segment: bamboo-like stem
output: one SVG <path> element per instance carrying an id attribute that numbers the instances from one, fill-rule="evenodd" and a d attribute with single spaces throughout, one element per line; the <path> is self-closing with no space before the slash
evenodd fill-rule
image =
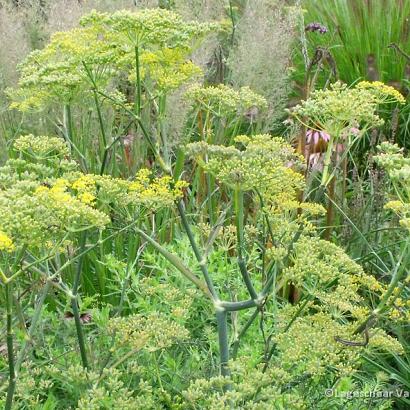
<path id="1" fill-rule="evenodd" d="M 322 186 L 326 187 L 329 182 L 329 170 L 333 153 L 334 137 L 331 136 L 329 141 L 328 144 L 327 149 L 324 160 L 323 173 L 322 172 L 321 186 Z"/>
<path id="2" fill-rule="evenodd" d="M 98 98 L 98 89 L 96 81 L 91 71 L 84 61 L 82 63 L 86 72 L 86 73 L 92 84 L 92 89 L 94 101 L 97 112 L 97 116 L 104 148 L 100 171 L 100 175 L 103 175 L 105 169 L 109 151 L 107 143 L 107 139 L 105 127 L 102 115 L 101 106 L 100 102 Z"/>
<path id="3" fill-rule="evenodd" d="M 158 111 L 159 133 L 162 145 L 163 154 L 162 157 L 164 159 L 168 169 L 172 169 L 169 164 L 171 160 L 170 155 L 168 143 L 167 132 L 164 120 L 166 113 L 166 104 L 167 104 L 165 95 L 160 97 Z"/>
<path id="4" fill-rule="evenodd" d="M 66 140 L 69 144 L 72 149 L 77 153 L 80 159 L 81 164 L 86 171 L 87 169 L 87 163 L 86 159 L 84 155 L 75 144 L 74 139 L 73 124 L 72 113 L 70 104 L 64 104 L 64 136 Z"/>
<path id="5" fill-rule="evenodd" d="M 243 191 L 237 187 L 234 192 L 234 200 L 235 216 L 237 236 L 237 259 L 241 274 L 249 294 L 251 298 L 255 300 L 258 296 L 252 283 L 251 279 L 247 270 L 245 253 L 244 244 L 244 214 Z"/>
<path id="6" fill-rule="evenodd" d="M 6 307 L 6 317 L 7 337 L 6 335 L 7 343 L 7 355 L 8 359 L 9 381 L 5 406 L 5 410 L 10 410 L 12 407 L 13 398 L 16 384 L 16 378 L 14 356 L 13 336 L 12 325 L 12 283 L 5 283 Z"/>
<path id="7" fill-rule="evenodd" d="M 71 106 L 67 103 L 64 107 L 64 125 L 66 133 L 66 136 L 70 143 L 74 143 L 73 138 L 72 119 Z"/>
<path id="8" fill-rule="evenodd" d="M 83 331 L 78 304 L 78 291 L 82 270 L 83 265 L 84 255 L 79 258 L 77 266 L 76 273 L 73 284 L 72 296 L 71 300 L 71 304 L 74 317 L 77 336 L 78 341 L 79 345 L 82 364 L 84 368 L 88 368 L 89 366 L 86 349 L 84 333 Z M 86 232 L 82 232 L 80 239 L 80 253 L 83 255 L 86 244 L 86 239 L 87 237 Z"/>
<path id="9" fill-rule="evenodd" d="M 97 89 L 98 94 L 106 98 L 112 102 L 120 107 L 131 116 L 141 129 L 144 137 L 148 143 L 154 155 L 163 171 L 167 173 L 167 174 L 171 174 L 171 170 L 162 157 L 160 153 L 156 147 L 154 142 L 151 138 L 143 124 L 141 118 L 138 116 L 131 110 L 122 103 L 116 100 L 112 97 L 105 93 Z"/>
<path id="10" fill-rule="evenodd" d="M 221 301 L 216 304 L 225 310 L 230 312 L 234 311 L 238 311 L 258 306 L 260 302 L 258 298 L 254 298 L 256 299 L 250 299 L 242 301 L 238 301 L 234 302 L 230 301 Z"/>
<path id="11" fill-rule="evenodd" d="M 101 106 L 100 102 L 98 98 L 97 90 L 94 87 L 93 91 L 93 95 L 96 108 L 97 112 L 97 115 L 101 133 L 101 137 L 102 137 L 104 148 L 107 147 L 107 140 L 105 128 L 103 119 L 102 115 Z"/>
<path id="12" fill-rule="evenodd" d="M 208 209 L 209 215 L 209 223 L 212 225 L 210 226 L 214 225 L 215 219 L 214 214 L 214 210 L 212 200 L 212 190 L 213 192 L 212 183 L 212 178 L 211 176 L 208 172 L 206 175 L 206 179 L 207 183 L 206 184 L 208 189 L 207 192 Z"/>
<path id="13" fill-rule="evenodd" d="M 194 252 L 196 258 L 198 262 L 202 273 L 208 288 L 211 295 L 214 300 L 219 300 L 219 298 L 214 286 L 214 285 L 207 268 L 206 261 L 201 254 L 197 245 L 192 231 L 187 218 L 182 200 L 178 202 L 177 206 L 181 220 L 181 221 L 186 232 L 192 248 Z"/>
<path id="14" fill-rule="evenodd" d="M 142 98 L 141 75 L 140 70 L 140 58 L 139 47 L 137 44 L 135 47 L 135 62 L 136 66 L 135 70 L 136 74 L 136 82 L 135 86 L 136 90 L 136 100 L 135 102 L 136 114 L 140 119 L 141 117 L 141 110 L 142 106 L 141 102 Z"/>
<path id="15" fill-rule="evenodd" d="M 227 313 L 225 309 L 216 309 L 216 316 L 218 332 L 218 336 L 220 355 L 220 371 L 222 376 L 226 377 L 230 377 L 230 372 L 228 364 L 229 360 L 229 347 L 228 336 L 227 317 Z"/>
<path id="16" fill-rule="evenodd" d="M 332 231 L 333 231 L 334 212 L 334 208 L 333 203 L 335 199 L 335 192 L 336 178 L 334 177 L 333 176 L 329 183 L 328 190 L 328 194 L 330 199 L 332 200 L 329 200 L 327 205 L 326 222 L 326 228 L 324 234 L 324 239 L 326 240 L 330 240 Z"/>

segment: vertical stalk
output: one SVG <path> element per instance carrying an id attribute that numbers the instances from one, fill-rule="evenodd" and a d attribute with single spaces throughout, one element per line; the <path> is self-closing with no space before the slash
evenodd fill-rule
<path id="1" fill-rule="evenodd" d="M 101 132 L 102 139 L 104 148 L 101 168 L 100 169 L 100 174 L 101 176 L 104 172 L 108 156 L 108 152 L 109 148 L 107 144 L 107 140 L 105 128 L 102 114 L 101 109 L 101 105 L 98 99 L 98 89 L 96 79 L 93 75 L 91 70 L 84 61 L 82 63 L 86 72 L 86 73 L 92 84 L 92 89 L 94 101 L 96 107 L 98 120 Z"/>
<path id="2" fill-rule="evenodd" d="M 69 104 L 65 104 L 67 105 L 64 105 L 64 125 L 66 132 L 66 136 L 70 143 L 74 143 L 73 138 L 72 119 L 71 107 Z"/>
<path id="3" fill-rule="evenodd" d="M 331 234 L 333 230 L 334 216 L 334 210 L 333 203 L 335 199 L 335 190 L 336 178 L 332 177 L 329 184 L 328 190 L 329 198 L 332 199 L 328 201 L 326 219 L 326 229 L 324 235 L 324 239 L 326 240 L 330 240 Z"/>
<path id="4" fill-rule="evenodd" d="M 229 13 L 232 25 L 231 41 L 231 45 L 233 46 L 235 42 L 235 37 L 236 25 L 235 20 L 233 7 L 232 0 L 229 0 Z"/>
<path id="5" fill-rule="evenodd" d="M 251 298 L 255 300 L 258 298 L 257 294 L 254 288 L 247 270 L 246 263 L 244 245 L 244 213 L 243 192 L 240 188 L 236 188 L 234 194 L 234 200 L 235 216 L 237 236 L 237 255 L 238 263 L 242 277 Z"/>
<path id="6" fill-rule="evenodd" d="M 6 304 L 6 308 L 7 336 L 7 354 L 8 358 L 9 378 L 9 382 L 8 386 L 6 402 L 5 406 L 5 410 L 10 410 L 12 407 L 13 398 L 16 384 L 16 379 L 14 357 L 13 343 L 12 320 L 12 283 L 10 282 L 5 283 Z"/>
<path id="7" fill-rule="evenodd" d="M 84 256 L 84 252 L 86 243 L 86 232 L 82 232 L 80 240 L 80 255 L 83 255 L 79 258 L 76 273 L 74 280 L 71 301 L 72 309 L 74 317 L 76 329 L 77 337 L 79 345 L 82 364 L 85 369 L 89 367 L 86 350 L 85 341 L 78 305 L 78 290 L 82 269 Z"/>
<path id="8" fill-rule="evenodd" d="M 229 360 L 229 349 L 228 336 L 227 317 L 227 313 L 225 309 L 217 308 L 216 312 L 216 316 L 218 333 L 219 346 L 220 354 L 220 367 L 221 375 L 225 377 L 230 377 L 230 372 L 228 364 Z"/>
<path id="9" fill-rule="evenodd" d="M 137 44 L 135 47 L 135 59 L 136 69 L 135 67 L 136 73 L 136 85 L 135 83 L 136 91 L 136 98 L 135 102 L 136 114 L 140 119 L 141 117 L 141 109 L 142 105 L 141 102 L 142 92 L 141 83 L 140 62 L 139 51 L 139 47 Z"/>
<path id="10" fill-rule="evenodd" d="M 213 183 L 211 175 L 208 172 L 206 175 L 207 185 L 207 200 L 208 204 L 209 220 L 210 225 L 213 226 L 215 222 L 214 211 L 212 199 Z"/>
<path id="11" fill-rule="evenodd" d="M 177 203 L 177 205 L 183 226 L 186 232 L 192 248 L 198 262 L 208 288 L 211 295 L 214 301 L 219 300 L 218 295 L 214 287 L 212 279 L 209 274 L 206 264 L 206 262 L 202 256 L 196 243 L 193 233 L 191 229 L 185 213 L 184 206 L 182 200 Z"/>
<path id="12" fill-rule="evenodd" d="M 164 120 L 166 113 L 166 95 L 164 95 L 160 97 L 159 104 L 158 120 L 160 129 L 159 128 L 160 137 L 163 148 L 163 156 L 168 167 L 170 167 L 169 164 L 171 160 L 169 152 L 167 133 L 165 125 Z"/>
<path id="13" fill-rule="evenodd" d="M 324 160 L 324 164 L 321 182 L 321 186 L 325 186 L 328 184 L 328 180 L 329 170 L 332 156 L 334 141 L 334 139 L 331 135 L 328 145 Z"/>
<path id="14" fill-rule="evenodd" d="M 103 142 L 104 150 L 100 172 L 101 176 L 104 172 L 108 155 L 108 151 L 106 134 L 105 129 L 104 123 L 102 115 L 100 103 L 98 99 L 97 91 L 94 87 L 93 92 L 94 100 L 97 112 L 98 120 L 101 132 L 101 134 Z"/>

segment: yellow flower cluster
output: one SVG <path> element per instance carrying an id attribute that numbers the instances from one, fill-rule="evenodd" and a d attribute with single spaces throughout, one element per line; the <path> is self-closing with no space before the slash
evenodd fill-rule
<path id="1" fill-rule="evenodd" d="M 368 129 L 372 127 L 381 126 L 384 122 L 377 113 L 378 105 L 383 103 L 394 102 L 403 102 L 404 97 L 391 87 L 387 86 L 382 83 L 374 83 L 362 82 L 354 87 L 350 87 L 340 82 L 336 82 L 329 87 L 331 88 L 324 90 L 317 90 L 311 93 L 309 98 L 289 111 L 295 118 L 313 129 L 325 130 L 332 138 L 339 137 L 344 134 L 349 134 L 352 128 Z"/>
<path id="2" fill-rule="evenodd" d="M 161 9 L 146 9 L 135 12 L 122 11 L 111 14 L 92 12 L 81 19 L 82 27 L 54 34 L 45 49 L 33 51 L 19 67 L 21 74 L 18 89 L 7 91 L 12 100 L 11 107 L 24 111 L 41 109 L 52 103 L 72 104 L 74 102 L 80 103 L 89 96 L 90 90 L 96 85 L 107 93 L 118 85 L 117 79 L 127 78 L 135 83 L 136 71 L 136 47 L 138 47 L 140 69 L 143 80 L 149 76 L 160 92 L 169 92 L 201 74 L 200 68 L 190 61 L 188 57 L 194 46 L 208 33 L 217 27 L 215 24 L 185 22 L 180 16 L 170 11 Z M 98 72 L 94 79 L 95 83 L 91 81 L 88 74 Z"/>
<path id="3" fill-rule="evenodd" d="M 241 150 L 231 146 L 227 147 L 218 145 L 211 145 L 204 142 L 191 143 L 187 145 L 187 151 L 206 171 L 214 175 L 221 182 L 235 189 L 250 190 L 257 188 L 263 193 L 272 197 L 286 193 L 293 198 L 298 190 L 304 186 L 304 178 L 298 171 L 304 166 L 301 157 L 295 153 L 294 149 L 281 138 L 275 138 L 269 135 L 256 135 L 248 139 L 245 149 Z"/>
<path id="4" fill-rule="evenodd" d="M 75 191 L 77 198 L 84 203 L 92 205 L 97 201 L 102 204 L 110 204 L 115 208 L 120 208 L 128 206 L 137 206 L 142 205 L 151 209 L 155 209 L 166 206 L 172 206 L 175 202 L 183 196 L 183 190 L 189 185 L 184 181 L 178 181 L 174 183 L 171 177 L 167 176 L 164 177 L 152 178 L 150 169 L 142 169 L 137 172 L 134 180 L 125 180 L 111 177 L 107 175 L 81 174 L 76 173 L 71 175 L 66 175 L 69 180 L 67 187 Z"/>
<path id="5" fill-rule="evenodd" d="M 159 313 L 150 313 L 146 315 L 136 314 L 131 316 L 112 319 L 108 325 L 108 330 L 115 334 L 119 345 L 125 346 L 129 346 L 133 349 L 141 349 L 151 352 L 167 348 L 178 342 L 187 339 L 189 335 L 188 330 L 178 323 L 169 319 L 167 315 Z"/>
<path id="6" fill-rule="evenodd" d="M 12 239 L 6 234 L 4 232 L 0 231 L 0 251 L 12 252 L 15 248 L 15 246 L 13 243 Z"/>
<path id="7" fill-rule="evenodd" d="M 77 191 L 77 196 L 80 201 L 84 203 L 89 205 L 93 205 L 96 198 L 95 194 L 96 188 L 96 184 L 94 179 L 90 175 L 86 174 L 87 175 L 83 175 L 73 183 L 71 185 L 72 188 Z"/>
<path id="8" fill-rule="evenodd" d="M 45 158 L 57 156 L 65 156 L 69 155 L 69 148 L 65 140 L 59 137 L 41 136 L 35 136 L 31 134 L 29 135 L 21 136 L 16 139 L 13 145 L 14 150 L 26 153 L 32 156 L 41 158 Z"/>
<path id="9" fill-rule="evenodd" d="M 401 104 L 405 104 L 406 100 L 402 94 L 394 88 L 383 83 L 379 81 L 370 82 L 366 81 L 361 81 L 356 86 L 357 89 L 364 89 L 374 91 L 379 98 L 383 102 L 398 102 Z"/>
<path id="10" fill-rule="evenodd" d="M 280 331 L 274 336 L 274 340 L 277 344 L 278 348 L 278 361 L 284 369 L 294 374 L 301 374 L 308 373 L 314 376 L 322 376 L 329 371 L 329 368 L 337 368 L 339 375 L 348 374 L 352 372 L 356 368 L 360 354 L 359 349 L 341 349 L 341 345 L 335 341 L 335 336 L 351 338 L 352 329 L 352 325 L 345 325 L 337 321 L 332 319 L 331 315 L 323 312 L 318 313 L 297 318 L 294 323 L 287 332 Z M 283 323 L 287 323 L 290 319 L 284 310 L 279 316 L 285 315 L 287 317 L 282 317 Z"/>
<path id="11" fill-rule="evenodd" d="M 53 35 L 49 44 L 43 50 L 36 50 L 29 54 L 19 67 L 21 74 L 17 90 L 7 90 L 12 101 L 11 108 L 15 108 L 21 111 L 37 110 L 51 103 L 63 103 L 67 104 L 73 102 L 77 97 L 90 89 L 90 84 L 84 69 L 83 62 L 93 67 L 102 66 L 113 64 L 117 56 L 117 51 L 108 43 L 102 40 L 98 31 L 93 28 L 78 28 L 65 32 L 60 32 Z M 108 70 L 101 70 L 98 79 L 99 86 L 105 86 L 113 75 L 115 68 Z"/>
<path id="12" fill-rule="evenodd" d="M 232 377 L 217 376 L 192 380 L 188 388 L 182 392 L 185 410 L 227 410 L 231 409 L 250 410 L 264 410 L 281 409 L 304 410 L 311 408 L 303 395 L 303 391 L 288 387 L 293 379 L 291 373 L 277 367 L 269 368 L 264 372 L 261 366 L 255 367 L 250 353 L 229 363 L 232 373 Z"/>
<path id="13" fill-rule="evenodd" d="M 192 80 L 198 79 L 202 74 L 202 69 L 191 61 L 186 59 L 186 52 L 179 49 L 171 49 L 168 48 L 155 51 L 143 51 L 141 54 L 142 78 L 150 77 L 148 78 L 155 83 L 159 91 L 166 93 L 176 89 Z M 130 82 L 135 82 L 136 78 L 135 71 L 132 71 L 129 77 Z"/>
<path id="14" fill-rule="evenodd" d="M 59 178 L 53 184 L 50 188 L 46 186 L 39 186 L 35 191 L 34 195 L 36 196 L 46 203 L 48 202 L 48 206 L 53 212 L 54 216 L 57 216 L 60 224 L 67 218 L 70 223 L 75 225 L 79 224 L 81 226 L 83 219 L 88 220 L 91 226 L 95 226 L 103 229 L 105 225 L 109 223 L 109 218 L 103 213 L 90 207 L 95 199 L 93 195 L 88 192 L 82 192 L 77 196 L 72 195 L 69 191 L 71 184 L 67 179 Z"/>
<path id="15" fill-rule="evenodd" d="M 133 201 L 149 205 L 160 204 L 167 206 L 172 205 L 175 201 L 183 196 L 183 191 L 188 185 L 188 183 L 184 181 L 178 181 L 174 183 L 171 177 L 167 176 L 150 180 L 150 174 L 149 170 L 143 169 L 138 172 L 134 181 L 129 184 L 129 194 Z"/>
<path id="16" fill-rule="evenodd" d="M 403 155 L 403 150 L 396 145 L 385 142 L 379 146 L 380 154 L 375 158 L 378 164 L 386 170 L 394 188 L 395 196 L 396 198 L 388 202 L 385 206 L 385 208 L 394 212 L 400 219 L 400 225 L 410 231 L 410 158 Z"/>
<path id="17" fill-rule="evenodd" d="M 208 111 L 213 115 L 220 116 L 225 116 L 246 115 L 251 109 L 259 111 L 267 110 L 267 102 L 264 97 L 254 92 L 248 87 L 243 87 L 237 90 L 225 85 L 221 84 L 216 86 L 209 86 L 205 87 L 198 85 L 193 86 L 186 92 L 185 97 L 191 103 L 193 108 Z"/>

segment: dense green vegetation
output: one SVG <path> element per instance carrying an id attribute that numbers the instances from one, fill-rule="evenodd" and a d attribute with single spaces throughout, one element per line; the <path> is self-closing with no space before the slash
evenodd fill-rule
<path id="1" fill-rule="evenodd" d="M 409 273 L 410 260 L 409 51 L 409 1 L 336 0 L 124 1 L 0 1 L 1 39 L 10 45 L 0 51 L 0 313 L 0 404 L 6 409 L 405 409 L 410 406 Z"/>

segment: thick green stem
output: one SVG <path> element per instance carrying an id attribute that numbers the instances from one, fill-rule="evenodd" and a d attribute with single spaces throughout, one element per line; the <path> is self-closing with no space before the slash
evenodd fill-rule
<path id="1" fill-rule="evenodd" d="M 81 164 L 86 171 L 87 169 L 87 163 L 86 159 L 84 155 L 81 151 L 76 145 L 74 139 L 73 123 L 71 107 L 68 103 L 64 107 L 64 132 L 66 141 L 67 141 L 72 149 L 76 152 L 79 157 Z"/>
<path id="2" fill-rule="evenodd" d="M 209 222 L 211 226 L 213 226 L 215 221 L 213 205 L 212 198 L 213 185 L 212 176 L 208 173 L 206 174 L 207 188 L 207 200 L 208 204 Z"/>
<path id="3" fill-rule="evenodd" d="M 229 360 L 229 349 L 228 334 L 227 317 L 227 313 L 225 309 L 216 309 L 216 315 L 218 334 L 219 345 L 220 355 L 220 367 L 221 375 L 226 377 L 230 377 L 230 372 L 228 364 Z"/>
<path id="4" fill-rule="evenodd" d="M 259 301 L 256 297 L 255 299 L 250 299 L 242 301 L 233 302 L 229 301 L 221 301 L 219 302 L 219 306 L 220 306 L 227 311 L 237 311 L 247 309 L 258 306 L 259 305 Z"/>
<path id="5" fill-rule="evenodd" d="M 10 410 L 12 407 L 13 398 L 16 384 L 16 376 L 15 369 L 13 340 L 12 321 L 12 283 L 5 283 L 6 304 L 6 308 L 7 336 L 7 353 L 8 357 L 9 379 L 6 402 L 5 406 L 5 410 Z"/>
<path id="6" fill-rule="evenodd" d="M 100 128 L 102 140 L 104 148 L 101 166 L 100 171 L 100 175 L 103 175 L 104 173 L 108 157 L 108 150 L 106 132 L 101 110 L 101 106 L 98 97 L 97 90 L 93 88 L 93 93 L 95 105 L 96 107 L 98 120 Z"/>
<path id="7" fill-rule="evenodd" d="M 136 98 L 135 102 L 136 114 L 140 119 L 141 115 L 141 111 L 142 103 L 141 105 L 142 93 L 141 81 L 140 64 L 139 47 L 137 44 L 135 47 L 135 62 L 136 66 L 135 70 L 136 74 L 136 82 L 135 86 L 136 90 Z"/>
<path id="8" fill-rule="evenodd" d="M 324 234 L 324 239 L 329 241 L 330 240 L 333 229 L 334 219 L 334 209 L 333 204 L 335 197 L 335 192 L 336 178 L 332 177 L 329 183 L 328 188 L 329 196 L 330 200 L 329 200 L 327 205 L 326 222 L 326 228 Z"/>
<path id="9" fill-rule="evenodd" d="M 329 170 L 332 156 L 333 152 L 334 138 L 331 137 L 328 143 L 328 145 L 324 160 L 324 164 L 321 182 L 321 186 L 327 186 L 327 185 L 329 181 Z"/>
<path id="10" fill-rule="evenodd" d="M 235 189 L 234 196 L 235 218 L 236 223 L 237 241 L 237 259 L 241 274 L 249 294 L 252 299 L 257 299 L 257 294 L 254 288 L 247 269 L 246 262 L 244 244 L 244 213 L 243 192 L 240 188 Z"/>
<path id="11" fill-rule="evenodd" d="M 66 133 L 66 136 L 70 143 L 74 143 L 73 138 L 72 118 L 71 108 L 69 104 L 64 105 L 64 125 Z"/>
<path id="12" fill-rule="evenodd" d="M 208 288 L 211 295 L 214 300 L 219 300 L 219 298 L 216 291 L 211 277 L 209 273 L 206 265 L 206 261 L 201 254 L 197 245 L 192 231 L 188 221 L 186 215 L 183 202 L 180 200 L 177 205 L 181 220 L 193 250 L 196 258 L 200 266 L 201 271 L 203 275 Z"/>
<path id="13" fill-rule="evenodd" d="M 78 291 L 82 270 L 84 257 L 80 257 L 79 259 L 73 284 L 71 303 L 76 329 L 82 363 L 84 369 L 89 367 L 86 350 L 84 333 L 83 331 L 78 304 Z M 80 240 L 80 254 L 83 254 L 86 244 L 86 232 L 82 232 Z"/>
<path id="14" fill-rule="evenodd" d="M 158 114 L 159 130 L 162 147 L 163 153 L 162 157 L 166 161 L 167 168 L 171 168 L 169 164 L 171 160 L 169 151 L 168 142 L 167 131 L 165 122 L 166 112 L 166 94 L 160 97 L 158 110 Z"/>

